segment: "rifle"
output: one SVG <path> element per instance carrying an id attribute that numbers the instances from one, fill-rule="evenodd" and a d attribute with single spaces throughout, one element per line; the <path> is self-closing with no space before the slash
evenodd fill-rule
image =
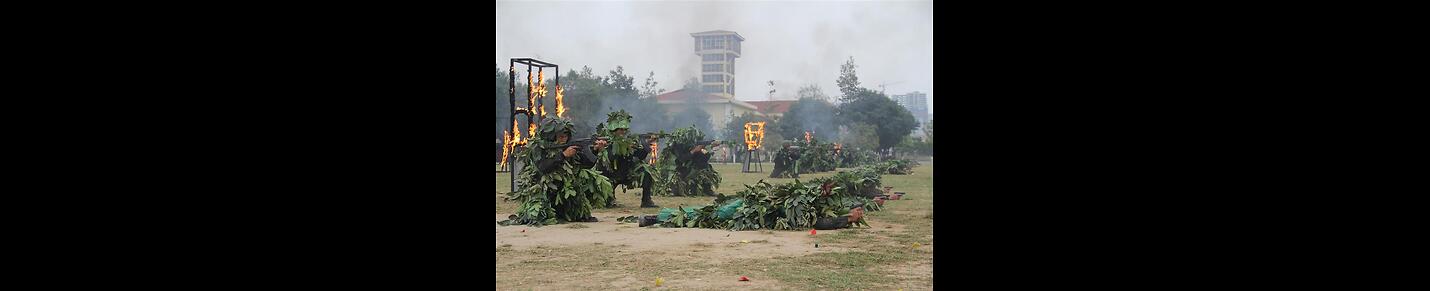
<path id="1" fill-rule="evenodd" d="M 645 133 L 639 134 L 639 136 L 642 141 L 647 140 L 651 137 L 662 138 L 664 138 L 670 135 L 662 131 L 660 132 L 655 132 Z"/>
<path id="2" fill-rule="evenodd" d="M 591 147 L 597 140 L 609 140 L 609 138 L 603 137 L 596 137 L 592 138 L 582 138 L 570 141 L 566 143 L 543 146 L 543 150 L 558 149 L 563 149 L 572 146 L 578 146 L 580 149 L 580 154 L 588 160 L 593 162 L 599 160 L 593 152 L 592 153 Z"/>
<path id="3" fill-rule="evenodd" d="M 581 138 L 569 141 L 567 143 L 548 145 L 541 147 L 544 149 L 563 149 L 570 146 L 581 146 L 584 148 L 588 148 L 593 145 L 596 141 L 601 140 L 609 141 L 609 137 L 593 137 L 591 138 Z"/>
<path id="4" fill-rule="evenodd" d="M 721 142 L 718 140 L 706 140 L 704 141 L 699 141 L 695 144 L 698 145 L 708 145 L 706 146 L 714 145 L 718 146 Z"/>

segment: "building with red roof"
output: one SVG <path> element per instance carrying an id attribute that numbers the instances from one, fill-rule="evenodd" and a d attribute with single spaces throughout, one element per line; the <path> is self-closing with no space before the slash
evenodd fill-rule
<path id="1" fill-rule="evenodd" d="M 694 91 L 684 89 L 680 89 L 655 96 L 658 103 L 664 107 L 668 115 L 673 115 L 685 110 L 691 99 L 698 97 L 701 102 L 698 106 L 710 115 L 712 124 L 722 128 L 731 116 L 737 116 L 747 112 L 762 116 L 757 107 L 747 102 L 735 99 L 726 94 L 713 94 Z M 698 94 L 701 96 L 692 96 L 688 94 Z"/>
<path id="2" fill-rule="evenodd" d="M 772 101 L 749 101 L 748 103 L 757 107 L 756 111 L 763 114 L 765 117 L 776 118 L 782 117 L 784 113 L 788 112 L 790 108 L 798 100 L 776 100 Z"/>

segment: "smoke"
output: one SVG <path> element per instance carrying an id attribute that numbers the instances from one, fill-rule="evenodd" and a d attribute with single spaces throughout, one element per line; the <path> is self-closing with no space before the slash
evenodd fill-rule
<path id="1" fill-rule="evenodd" d="M 630 127 L 630 133 L 642 133 L 663 130 L 671 131 L 669 119 L 665 114 L 663 109 L 651 100 L 642 99 L 637 96 L 604 96 L 598 108 L 597 113 L 587 119 L 587 124 L 595 125 L 605 123 L 608 113 L 623 110 L 632 115 Z"/>
<path id="2" fill-rule="evenodd" d="M 928 92 L 930 103 L 934 100 L 932 17 L 932 1 L 828 2 L 765 2 L 721 1 L 683 2 L 629 1 L 539 2 L 499 0 L 497 4 L 497 63 L 504 67 L 512 57 L 535 57 L 562 65 L 563 70 L 589 64 L 599 75 L 621 65 L 640 84 L 647 73 L 653 71 L 665 92 L 679 89 L 684 80 L 700 75 L 699 58 L 694 54 L 691 33 L 713 30 L 735 31 L 747 39 L 742 45 L 742 56 L 736 62 L 736 97 L 743 100 L 765 100 L 769 89 L 765 82 L 775 80 L 776 100 L 793 100 L 799 86 L 818 83 L 828 94 L 833 93 L 839 65 L 851 55 L 856 59 L 863 87 L 878 90 L 879 83 L 887 83 L 888 94 L 900 94 L 912 91 Z M 617 108 L 634 106 L 624 99 L 602 107 Z"/>

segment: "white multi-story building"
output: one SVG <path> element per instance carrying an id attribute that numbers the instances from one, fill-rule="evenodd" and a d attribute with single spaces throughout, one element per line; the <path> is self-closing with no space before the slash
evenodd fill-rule
<path id="1" fill-rule="evenodd" d="M 741 43 L 745 40 L 739 34 L 731 31 L 717 30 L 690 34 L 694 39 L 694 53 L 701 58 L 701 91 L 705 93 L 720 94 L 733 99 L 735 90 L 735 60 L 740 57 Z"/>
<path id="2" fill-rule="evenodd" d="M 915 91 L 910 93 L 902 95 L 893 95 L 891 98 L 909 111 L 915 118 L 918 122 L 921 128 L 930 121 L 928 111 L 926 94 Z"/>

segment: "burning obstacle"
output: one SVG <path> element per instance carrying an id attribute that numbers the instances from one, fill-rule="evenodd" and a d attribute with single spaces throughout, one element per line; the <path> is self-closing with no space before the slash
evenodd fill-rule
<path id="1" fill-rule="evenodd" d="M 537 126 L 547 115 L 543 102 L 548 93 L 544 72 L 544 68 L 553 68 L 556 90 L 556 117 L 563 117 L 566 110 L 564 103 L 564 92 L 559 81 L 559 65 L 530 58 L 512 58 L 510 62 L 508 92 L 510 117 L 512 124 L 511 132 L 503 131 L 503 155 L 497 172 L 510 172 L 512 191 L 517 191 L 515 180 L 517 175 L 520 171 L 518 163 L 514 163 L 513 158 L 517 152 L 524 149 L 531 138 L 538 138 L 536 134 Z M 525 107 L 517 107 L 516 96 L 517 64 L 522 64 L 526 66 L 527 83 Z M 527 132 L 527 138 L 522 137 L 519 114 L 525 117 Z M 537 70 L 533 76 L 533 69 Z"/>
<path id="2" fill-rule="evenodd" d="M 757 161 L 753 161 L 759 156 L 755 153 L 763 142 L 765 126 L 765 122 L 749 122 L 744 125 L 744 139 L 746 146 L 745 158 L 742 167 L 742 172 L 747 173 L 762 172 L 762 165 Z M 752 163 L 756 168 L 752 169 Z"/>

